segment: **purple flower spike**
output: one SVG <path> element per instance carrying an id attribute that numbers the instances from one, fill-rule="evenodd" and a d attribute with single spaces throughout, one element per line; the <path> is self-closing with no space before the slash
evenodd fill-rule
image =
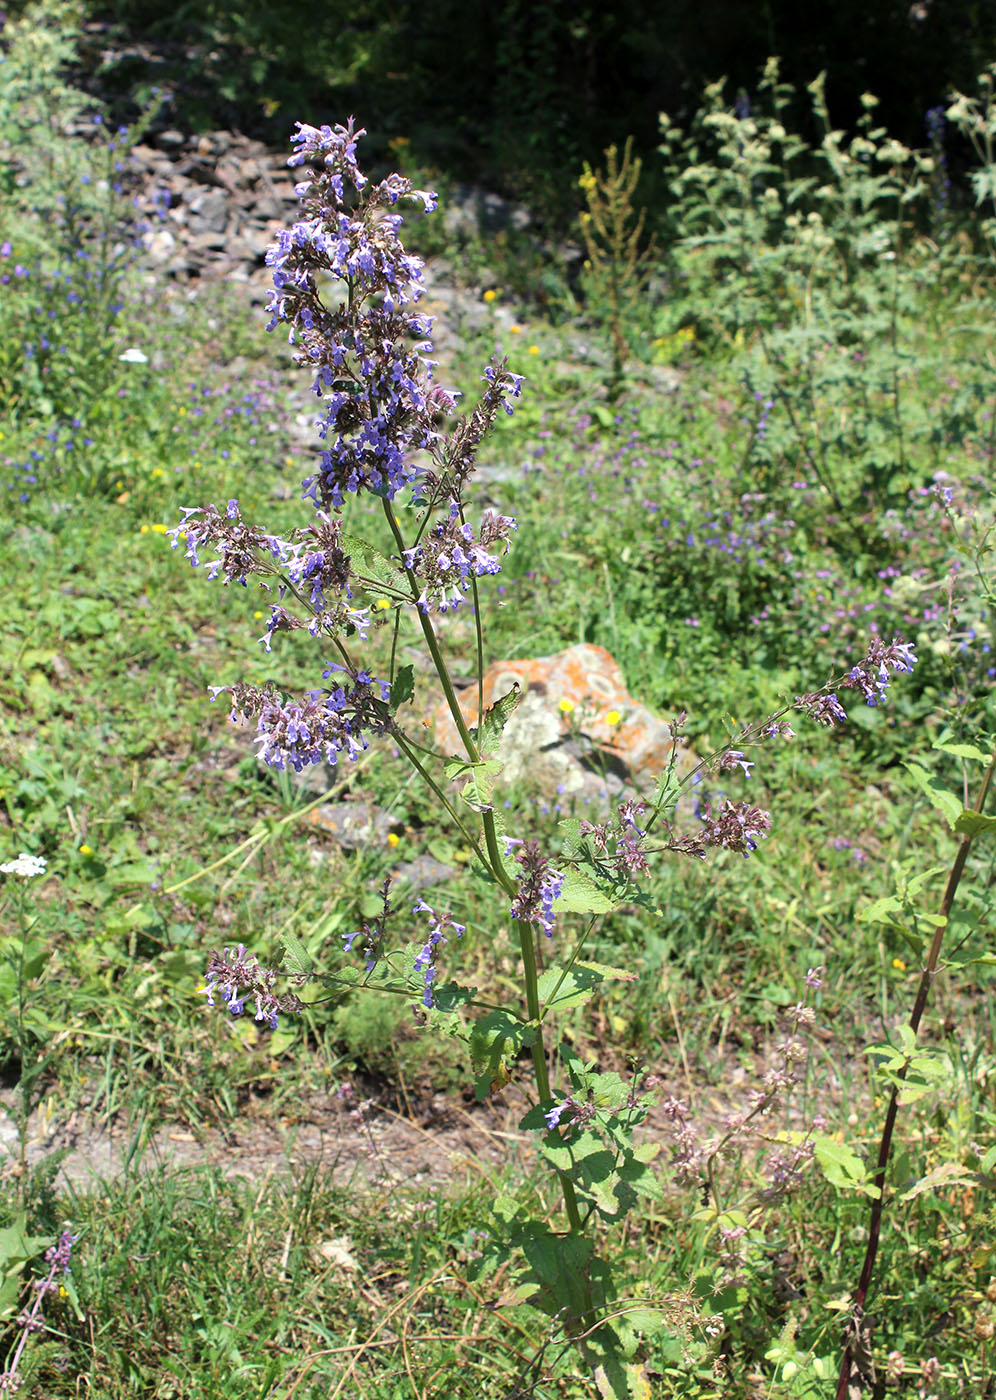
<path id="1" fill-rule="evenodd" d="M 209 1006 L 216 1006 L 215 995 L 219 996 L 233 1018 L 242 1014 L 247 1000 L 255 1000 L 254 1019 L 276 1030 L 279 1012 L 298 1014 L 305 1008 L 299 998 L 293 992 L 278 996 L 274 990 L 278 974 L 277 970 L 260 965 L 255 955 L 249 953 L 243 943 L 234 948 L 210 954 L 204 991 Z M 303 985 L 307 978 L 301 976 L 295 979 L 298 985 Z"/>
<path id="2" fill-rule="evenodd" d="M 428 939 L 414 960 L 414 970 L 422 975 L 424 986 L 423 1003 L 426 1008 L 432 1008 L 434 994 L 433 989 L 436 976 L 436 968 L 435 964 L 438 948 L 448 942 L 447 932 L 455 932 L 459 938 L 465 930 L 465 926 L 454 921 L 449 913 L 438 914 L 420 897 L 412 908 L 414 913 L 427 913 L 430 917 L 430 929 Z"/>
<path id="3" fill-rule="evenodd" d="M 518 876 L 519 890 L 510 908 L 510 913 L 513 918 L 540 924 L 547 937 L 552 937 L 554 926 L 553 904 L 562 892 L 564 879 L 563 875 L 551 868 L 549 860 L 540 854 L 538 844 L 531 840 L 517 853 L 515 858 L 522 868 Z"/>
<path id="4" fill-rule="evenodd" d="M 750 771 L 754 764 L 754 760 L 746 760 L 743 752 L 735 750 L 728 750 L 720 758 L 717 766 L 722 770 L 731 770 L 737 767 L 741 768 L 746 777 L 750 777 Z"/>
<path id="5" fill-rule="evenodd" d="M 717 846 L 737 851 L 747 858 L 757 847 L 757 841 L 767 836 L 771 826 L 771 818 L 769 813 L 747 803 L 734 803 L 727 800 L 716 816 L 709 814 L 704 828 L 699 835 L 699 841 L 706 846 Z"/>

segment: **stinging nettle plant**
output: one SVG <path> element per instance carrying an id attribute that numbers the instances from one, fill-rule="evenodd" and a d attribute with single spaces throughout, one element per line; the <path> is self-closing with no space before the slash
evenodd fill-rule
<path id="1" fill-rule="evenodd" d="M 941 280 L 946 255 L 917 233 L 929 200 L 935 160 L 928 154 L 905 147 L 876 122 L 877 97 L 863 94 L 861 115 L 850 135 L 832 124 L 823 73 L 806 88 L 819 141 L 813 144 L 790 126 L 794 89 L 780 80 L 777 60 L 767 63 L 754 101 L 726 102 L 723 80 L 707 87 L 702 112 L 688 133 L 661 114 L 662 146 L 671 194 L 671 279 L 703 337 L 739 358 L 746 400 L 776 407 L 773 424 L 752 435 L 753 468 L 768 490 L 776 490 L 788 461 L 797 475 L 817 482 L 843 532 L 861 535 L 868 509 L 901 500 L 927 466 L 923 456 L 931 425 L 920 419 L 913 384 L 924 372 L 924 353 L 913 353 L 918 289 L 925 276 Z"/>
<path id="2" fill-rule="evenodd" d="M 654 855 L 704 859 L 711 847 L 750 855 L 771 828 L 771 814 L 744 800 L 701 805 L 691 830 L 680 829 L 676 806 L 684 785 L 705 768 L 751 776 L 747 748 L 794 737 L 785 716 L 792 707 L 829 727 L 846 719 L 838 693 L 856 689 L 870 705 L 881 704 L 893 672 L 913 669 L 914 650 L 900 639 L 873 642 L 860 665 L 770 717 L 746 726 L 679 783 L 676 768 L 684 715 L 671 722 L 672 760 L 647 798 L 628 798 L 601 821 L 566 820 L 561 850 L 546 853 L 524 828 L 508 830 L 496 789 L 502 770 L 502 732 L 520 697 L 513 689 L 471 726 L 463 717 L 438 629 L 438 617 L 470 603 L 475 621 L 478 709 L 481 716 L 485 649 L 478 592 L 481 578 L 498 573 L 516 524 L 501 512 L 473 510 L 474 468 L 479 447 L 522 388 L 503 359 L 487 365 L 480 402 L 445 431 L 456 397 L 433 381 L 429 322 L 417 312 L 422 264 L 402 247 L 398 201 L 412 198 L 431 212 L 437 200 L 396 173 L 371 184 L 358 169 L 355 146 L 362 133 L 350 123 L 332 128 L 297 124 L 290 165 L 310 167 L 297 187 L 302 217 L 278 235 L 266 258 L 273 271 L 270 329 L 286 326 L 296 361 L 312 375 L 322 447 L 318 470 L 303 483 L 311 518 L 289 539 L 244 520 L 238 504 L 187 508 L 172 541 L 226 584 L 254 581 L 274 595 L 263 641 L 268 652 L 278 633 L 308 630 L 320 652 L 321 681 L 300 697 L 287 696 L 272 682 L 217 687 L 231 697 L 232 719 L 255 719 L 259 759 L 279 771 L 355 758 L 377 737 L 389 737 L 464 836 L 481 883 L 480 917 L 504 956 L 508 928 L 518 956 L 518 995 L 498 1004 L 444 974 L 444 958 L 466 929 L 447 907 L 420 899 L 402 911 L 384 883 L 380 912 L 343 938 L 346 962 L 332 970 L 317 964 L 298 939 L 286 936 L 284 973 L 262 965 L 242 944 L 210 955 L 206 990 L 209 1003 L 275 1027 L 279 1014 L 302 1010 L 298 993 L 307 982 L 334 991 L 361 987 L 411 998 L 427 1030 L 460 1035 L 468 1047 L 481 1100 L 515 1080 L 532 1103 L 521 1124 L 537 1134 L 537 1149 L 559 1189 L 562 1222 L 534 1218 L 512 1198 L 497 1199 L 478 1273 L 512 1262 L 518 1297 L 554 1318 L 606 1396 L 644 1393 L 643 1344 L 676 1321 L 673 1299 L 623 1299 L 608 1262 L 597 1254 L 598 1231 L 662 1192 L 651 1164 L 660 1147 L 635 1135 L 652 1102 L 653 1076 L 605 1069 L 554 1043 L 557 1017 L 588 1001 L 607 979 L 633 980 L 635 974 L 585 959 L 584 949 L 598 918 L 625 902 L 656 918 L 653 901 L 640 885 Z M 756 1210 L 738 1211 L 720 1190 L 717 1165 L 787 1094 L 805 1054 L 794 1035 L 813 1021 L 803 1001 L 793 1015 L 782 1068 L 763 1084 L 717 1145 L 700 1144 L 678 1099 L 665 1097 L 673 1180 L 698 1182 L 709 1205 L 710 1226 L 734 1279 L 758 1227 Z M 418 720 L 405 724 L 414 695 L 414 668 L 396 665 L 399 638 L 420 637 L 463 749 L 445 760 L 427 747 Z M 781 1147 L 770 1191 L 786 1191 L 821 1144 L 818 1124 Z M 388 545 L 383 549 L 346 527 L 347 508 L 361 495 L 379 499 Z M 375 675 L 358 651 L 378 625 L 394 627 L 387 675 Z M 707 1325 L 689 1303 L 684 1325 Z"/>

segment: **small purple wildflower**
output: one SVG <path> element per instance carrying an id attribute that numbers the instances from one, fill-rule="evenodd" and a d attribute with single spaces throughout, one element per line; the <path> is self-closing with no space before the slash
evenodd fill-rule
<path id="1" fill-rule="evenodd" d="M 183 508 L 183 521 L 167 533 L 175 550 L 182 539 L 186 547 L 186 556 L 196 568 L 202 563 L 199 551 L 207 548 L 220 550 L 220 557 L 207 563 L 208 578 L 214 579 L 223 572 L 225 584 L 235 582 L 246 586 L 249 576 L 276 573 L 274 565 L 284 562 L 290 551 L 286 543 L 242 521 L 237 500 L 230 500 L 223 515 L 215 506 Z M 273 562 L 262 559 L 267 554 Z"/>
<path id="2" fill-rule="evenodd" d="M 221 952 L 212 952 L 209 959 L 204 990 L 208 1006 L 216 1006 L 215 996 L 219 996 L 233 1017 L 243 1014 L 247 1000 L 255 1003 L 254 1019 L 276 1030 L 279 1012 L 298 1014 L 305 1008 L 299 998 L 291 992 L 279 997 L 274 990 L 279 971 L 261 965 L 255 955 L 249 953 L 244 945 L 240 944 L 235 948 L 226 948 Z M 290 979 L 300 986 L 305 984 L 307 978 L 301 974 Z"/>
<path id="3" fill-rule="evenodd" d="M 30 1309 L 26 1309 L 17 1316 L 15 1323 L 21 1334 L 7 1366 L 0 1374 L 0 1393 L 13 1394 L 22 1387 L 22 1379 L 18 1374 L 18 1368 L 28 1337 L 45 1329 L 45 1322 L 41 1308 L 45 1295 L 55 1289 L 57 1276 L 71 1274 L 70 1263 L 72 1248 L 78 1237 L 65 1229 L 57 1242 L 44 1253 L 44 1260 L 49 1266 L 48 1276 L 34 1284 L 35 1297 Z"/>
<path id="4" fill-rule="evenodd" d="M 488 552 L 489 548 L 503 544 L 502 553 L 508 553 L 508 535 L 517 527 L 514 519 L 491 512 L 485 512 L 477 539 L 471 525 L 460 520 L 460 506 L 451 499 L 448 517 L 436 523 L 419 544 L 404 552 L 404 564 L 424 585 L 417 605 L 425 613 L 435 606 L 442 612 L 458 608 L 469 588 L 471 578 L 499 572 L 501 567 L 497 555 Z"/>
<path id="5" fill-rule="evenodd" d="M 873 640 L 863 662 L 852 668 L 847 677 L 841 681 L 841 685 L 847 688 L 861 689 L 869 706 L 878 706 L 885 698 L 891 671 L 912 673 L 916 660 L 912 645 L 895 636 L 889 646 L 879 639 Z"/>
<path id="6" fill-rule="evenodd" d="M 899 637 L 895 637 L 888 646 L 879 638 L 873 639 L 862 662 L 855 666 L 837 682 L 839 689 L 861 689 L 869 706 L 878 706 L 885 698 L 892 671 L 912 673 L 917 659 L 911 644 L 905 642 Z M 835 693 L 824 691 L 797 696 L 796 706 L 821 725 L 832 727 L 845 721 L 847 716 Z"/>
<path id="7" fill-rule="evenodd" d="M 505 361 L 493 363 L 485 372 L 487 388 L 476 410 L 456 427 L 444 445 L 436 421 L 455 407 L 455 394 L 432 383 L 430 323 L 413 309 L 422 292 L 423 261 L 405 252 L 399 236 L 402 216 L 389 211 L 402 199 L 419 199 L 427 212 L 437 207 L 435 194 L 417 189 L 397 173 L 372 186 L 357 168 L 356 143 L 364 131 L 348 125 L 315 127 L 298 122 L 290 165 L 312 164 L 308 177 L 296 186 L 303 216 L 289 228 L 280 229 L 266 256 L 273 278 L 269 330 L 286 323 L 297 361 L 314 375 L 312 387 L 324 408 L 317 427 L 325 445 L 318 474 L 305 482 L 305 494 L 324 506 L 340 507 L 346 493 L 371 492 L 389 500 L 423 473 L 431 506 L 439 505 L 449 493 L 459 499 L 462 482 L 472 468 L 478 445 L 493 424 L 499 407 L 512 411 L 505 398 L 518 396 L 522 379 L 508 371 Z M 330 276 L 341 285 L 339 305 L 325 304 L 320 289 Z M 430 454 L 432 467 L 416 466 L 412 459 L 418 451 Z M 347 198 L 346 183 L 358 193 L 358 201 Z"/>
<path id="8" fill-rule="evenodd" d="M 553 1106 L 544 1116 L 548 1130 L 552 1131 L 559 1126 L 588 1128 L 596 1118 L 596 1105 L 590 1100 L 581 1102 L 573 1095 L 568 1095 L 562 1102 Z"/>
<path id="9" fill-rule="evenodd" d="M 754 760 L 746 760 L 745 755 L 740 751 L 731 749 L 723 753 L 718 761 L 717 766 L 720 770 L 731 770 L 737 767 L 741 768 L 747 778 L 751 776 L 750 770 L 754 765 Z"/>
<path id="10" fill-rule="evenodd" d="M 699 834 L 699 841 L 706 846 L 718 846 L 741 853 L 746 858 L 756 849 L 758 840 L 765 838 L 771 828 L 771 818 L 769 813 L 746 802 L 735 803 L 727 799 L 717 814 L 706 814 L 704 828 Z"/>
<path id="11" fill-rule="evenodd" d="M 816 693 L 808 693 L 796 698 L 796 707 L 806 713 L 817 723 L 825 727 L 831 728 L 846 721 L 848 716 L 838 701 L 836 694 Z"/>
<path id="12" fill-rule="evenodd" d="M 622 878 L 645 873 L 650 869 L 640 844 L 646 834 L 637 821 L 646 808 L 642 801 L 626 800 L 618 806 L 615 820 L 595 824 L 584 818 L 580 824 L 580 835 L 590 837 L 595 852 L 606 857 L 615 874 Z"/>
<path id="13" fill-rule="evenodd" d="M 382 902 L 381 910 L 374 918 L 363 921 L 360 929 L 349 934 L 342 934 L 344 954 L 351 952 L 354 942 L 358 939 L 362 939 L 366 970 L 370 972 L 376 966 L 385 937 L 388 920 L 395 911 L 389 900 L 391 876 L 386 876 L 380 891 Z"/>
<path id="14" fill-rule="evenodd" d="M 423 1003 L 427 1009 L 433 1006 L 433 987 L 436 976 L 435 962 L 438 946 L 448 943 L 447 932 L 455 932 L 458 937 L 462 936 L 465 926 L 454 921 L 449 913 L 437 914 L 434 909 L 419 898 L 413 907 L 414 913 L 427 913 L 430 918 L 430 929 L 428 939 L 414 960 L 414 970 L 422 975 L 424 984 Z"/>
<path id="15" fill-rule="evenodd" d="M 513 845 L 522 845 L 522 850 L 516 853 L 515 858 L 522 868 L 518 876 L 519 890 L 510 908 L 512 918 L 540 924 L 547 937 L 552 937 L 554 925 L 553 904 L 562 892 L 564 879 L 563 875 L 551 868 L 549 859 L 541 855 L 537 841 L 531 841 L 524 844 L 510 839 L 506 843 L 506 855 Z"/>
<path id="16" fill-rule="evenodd" d="M 384 733 L 390 728 L 390 718 L 383 706 L 390 689 L 385 681 L 376 681 L 365 672 L 357 672 L 349 686 L 340 684 L 330 689 L 308 691 L 302 700 L 284 700 L 270 684 L 260 688 L 240 682 L 232 686 L 211 687 L 212 699 L 227 691 L 232 697 L 231 718 L 258 716 L 257 731 L 258 759 L 269 766 L 281 771 L 289 767 L 298 773 L 309 765 L 325 762 L 335 765 L 341 752 L 354 761 L 368 746 L 367 733 Z"/>

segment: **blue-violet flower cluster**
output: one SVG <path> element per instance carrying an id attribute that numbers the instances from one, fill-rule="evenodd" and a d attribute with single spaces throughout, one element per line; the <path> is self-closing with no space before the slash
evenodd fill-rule
<path id="1" fill-rule="evenodd" d="M 513 838 L 505 838 L 505 857 L 509 856 L 517 845 L 522 847 L 514 856 L 521 868 L 517 876 L 519 888 L 510 908 L 510 915 L 516 919 L 540 924 L 547 937 L 552 937 L 554 925 L 553 904 L 563 891 L 564 875 L 552 868 L 549 859 L 543 856 L 536 841 L 523 842 Z"/>
<path id="2" fill-rule="evenodd" d="M 278 996 L 274 990 L 278 974 L 275 969 L 262 966 L 254 955 L 249 953 L 243 944 L 214 953 L 209 958 L 204 991 L 209 1006 L 216 1006 L 215 996 L 220 996 L 232 1016 L 242 1015 L 248 1000 L 254 1005 L 254 1019 L 276 1030 L 279 1012 L 299 1014 L 304 1008 L 300 1000 L 293 992 Z M 303 975 L 293 979 L 301 986 L 307 980 Z"/>

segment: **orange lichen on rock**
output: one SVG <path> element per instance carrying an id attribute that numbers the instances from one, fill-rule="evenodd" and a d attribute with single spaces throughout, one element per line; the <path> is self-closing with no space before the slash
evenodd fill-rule
<path id="1" fill-rule="evenodd" d="M 665 769 L 672 749 L 668 726 L 628 693 L 621 670 L 607 649 L 589 644 L 579 644 L 553 655 L 534 659 L 497 662 L 484 675 L 483 697 L 486 710 L 517 685 L 524 697 L 506 729 L 504 750 L 518 748 L 515 731 L 528 719 L 532 730 L 530 747 L 536 756 L 561 742 L 578 752 L 572 739 L 599 751 L 642 780 Z M 455 725 L 445 705 L 440 705 L 430 716 L 438 746 L 449 754 L 462 752 Z M 477 723 L 478 687 L 473 683 L 459 694 L 459 705 L 469 726 Z"/>

